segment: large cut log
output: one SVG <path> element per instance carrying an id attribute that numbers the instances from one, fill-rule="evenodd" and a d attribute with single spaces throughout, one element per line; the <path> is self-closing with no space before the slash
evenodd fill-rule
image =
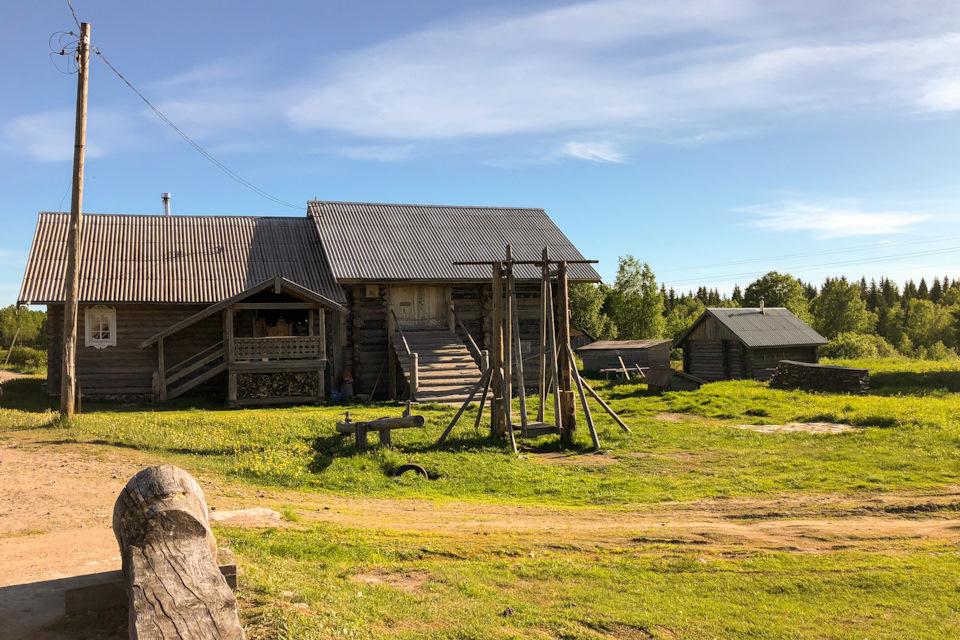
<path id="1" fill-rule="evenodd" d="M 220 572 L 216 560 L 216 543 L 208 522 L 206 503 L 201 488 L 188 473 L 170 464 L 143 469 L 130 480 L 118 498 L 114 508 L 113 528 L 121 550 L 123 571 L 129 606 L 129 638 L 134 639 L 244 639 L 244 633 L 240 623 L 236 599 Z"/>

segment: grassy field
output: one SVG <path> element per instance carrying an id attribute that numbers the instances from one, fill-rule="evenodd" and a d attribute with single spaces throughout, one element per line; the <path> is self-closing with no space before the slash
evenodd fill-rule
<path id="1" fill-rule="evenodd" d="M 37 433 L 56 439 L 143 450 L 194 471 L 254 486 L 358 497 L 468 501 L 492 505 L 554 505 L 561 509 L 589 508 L 621 513 L 639 509 L 681 509 L 704 500 L 754 499 L 773 502 L 787 496 L 837 494 L 855 499 L 902 493 L 955 494 L 960 477 L 960 364 L 898 360 L 835 363 L 873 368 L 871 395 L 857 396 L 779 391 L 749 380 L 711 384 L 696 392 L 649 395 L 642 384 L 593 382 L 634 431 L 627 435 L 594 405 L 603 449 L 595 455 L 585 428 L 578 429 L 573 448 L 561 452 L 554 436 L 525 442 L 521 457 L 510 456 L 506 443 L 473 429 L 473 414 L 466 415 L 442 448 L 432 446 L 455 412 L 450 407 L 422 406 L 426 429 L 394 431 L 394 449 L 357 454 L 350 439 L 337 436 L 333 427 L 348 407 L 355 420 L 400 414 L 391 404 L 227 411 L 194 400 L 156 407 L 84 404 L 84 413 L 70 428 L 59 427 L 34 379 L 8 382 L 0 414 L 0 437 L 10 439 Z M 551 536 L 498 532 L 480 536 L 424 534 L 317 524 L 308 520 L 269 532 L 221 528 L 217 535 L 230 542 L 245 571 L 243 601 L 251 638 L 937 638 L 960 637 L 960 545 L 916 536 L 865 537 L 823 553 L 799 553 L 787 548 L 729 548 L 637 539 L 559 544 Z M 857 428 L 837 434 L 763 433 L 730 427 L 790 422 L 840 422 Z M 431 478 L 393 477 L 392 470 L 409 461 L 424 465 Z M 960 506 L 954 500 L 935 517 L 951 516 Z M 287 520 L 299 520 L 295 510 L 286 509 Z"/>

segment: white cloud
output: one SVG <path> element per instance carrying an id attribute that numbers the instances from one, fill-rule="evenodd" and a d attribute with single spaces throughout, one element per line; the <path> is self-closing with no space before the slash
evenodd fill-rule
<path id="1" fill-rule="evenodd" d="M 41 162 L 55 162 L 72 161 L 74 152 L 75 112 L 68 110 L 57 110 L 21 116 L 11 121 L 0 129 L 0 145 L 13 154 L 26 156 Z M 85 153 L 88 158 L 101 157 L 118 150 L 136 147 L 143 143 L 143 139 L 137 132 L 138 128 L 130 114 L 114 109 L 89 109 L 88 114 L 88 124 Z"/>
<path id="2" fill-rule="evenodd" d="M 27 253 L 23 251 L 8 250 L 0 249 L 0 266 L 12 266 L 23 267 L 27 260 Z"/>
<path id="3" fill-rule="evenodd" d="M 754 227 L 778 232 L 805 231 L 814 233 L 818 238 L 827 239 L 856 236 L 897 234 L 909 231 L 918 223 L 930 219 L 929 215 L 905 211 L 891 211 L 871 212 L 861 211 L 858 201 L 846 201 L 831 203 L 794 202 L 745 208 L 741 210 L 759 217 L 748 224 Z"/>
<path id="4" fill-rule="evenodd" d="M 589 161 L 607 163 L 621 163 L 625 161 L 625 157 L 612 143 L 598 142 L 578 142 L 572 141 L 566 143 L 558 150 L 553 154 L 549 158 L 570 158 Z"/>
<path id="5" fill-rule="evenodd" d="M 784 10 L 775 3 L 741 0 L 701 0 L 678 5 L 664 0 L 643 3 L 601 0 L 509 18 L 480 20 L 428 29 L 335 59 L 302 93 L 288 113 L 291 122 L 302 129 L 324 129 L 374 138 L 433 139 L 602 128 L 681 129 L 717 118 L 748 117 L 753 113 L 789 114 L 814 110 L 886 109 L 915 110 L 923 107 L 922 86 L 960 58 L 960 36 L 951 31 L 960 21 L 958 9 L 933 11 L 934 2 L 856 4 L 860 11 L 836 9 L 835 3 L 811 2 Z"/>

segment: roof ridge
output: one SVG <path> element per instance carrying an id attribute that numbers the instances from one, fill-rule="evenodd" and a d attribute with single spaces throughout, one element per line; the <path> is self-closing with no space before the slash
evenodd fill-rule
<path id="1" fill-rule="evenodd" d="M 231 215 L 211 215 L 195 214 L 179 215 L 181 214 L 167 216 L 160 214 L 134 214 L 112 213 L 101 213 L 85 212 L 81 215 L 85 217 L 89 216 L 127 218 L 146 218 L 169 219 L 239 219 L 243 220 L 258 219 L 295 220 L 307 220 L 307 218 L 299 216 L 253 216 Z M 55 211 L 39 211 L 37 215 L 57 215 L 68 216 L 71 212 Z"/>
<path id="2" fill-rule="evenodd" d="M 505 209 L 516 210 L 545 211 L 544 207 L 525 207 L 489 205 L 485 206 L 471 205 L 449 205 L 427 204 L 403 203 L 370 202 L 352 201 L 328 201 L 310 200 L 307 205 L 333 204 L 354 205 L 387 206 L 404 207 L 425 207 L 455 209 Z"/>

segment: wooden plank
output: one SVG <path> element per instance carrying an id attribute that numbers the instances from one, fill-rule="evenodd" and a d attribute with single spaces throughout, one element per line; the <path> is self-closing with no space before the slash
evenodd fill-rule
<path id="1" fill-rule="evenodd" d="M 503 365 L 503 284 L 502 280 L 503 268 L 501 262 L 497 262 L 492 265 L 492 312 L 491 316 L 492 339 L 490 347 L 491 361 L 490 365 L 493 371 L 497 372 L 501 370 Z M 506 430 L 504 407 L 504 388 L 502 376 L 495 375 L 492 384 L 491 419 L 491 435 L 495 437 L 505 436 Z"/>
<path id="2" fill-rule="evenodd" d="M 585 380 L 581 379 L 581 382 L 586 389 L 601 406 L 627 433 L 632 433 L 629 428 L 616 413 Z"/>
<path id="3" fill-rule="evenodd" d="M 516 284 L 512 266 L 509 266 L 507 274 L 507 279 L 512 311 L 511 316 L 513 343 L 514 360 L 518 385 L 519 406 L 521 421 L 521 435 L 525 436 L 528 422 L 522 352 L 518 317 L 516 311 L 516 303 L 517 297 Z"/>
<path id="4" fill-rule="evenodd" d="M 84 581 L 91 583 L 65 590 L 64 595 L 64 603 L 65 613 L 69 615 L 128 606 L 126 590 L 122 571 L 117 570 L 84 576 Z M 220 565 L 219 569 L 228 586 L 234 591 L 237 587 L 237 565 Z"/>
<path id="5" fill-rule="evenodd" d="M 574 369 L 573 374 L 583 408 L 585 417 L 595 450 L 599 451 L 600 447 L 600 443 L 592 417 L 589 406 L 587 402 L 582 380 L 578 370 Z M 567 347 L 571 361 L 573 361 L 573 353 L 569 343 Z"/>
<path id="6" fill-rule="evenodd" d="M 573 370 L 575 366 L 574 360 L 568 356 L 569 351 L 568 346 L 570 341 L 568 283 L 566 262 L 561 261 L 558 266 L 557 286 L 558 294 L 558 331 L 559 353 L 560 359 L 558 363 L 561 412 L 561 439 L 567 443 L 571 443 L 576 426 L 576 405 L 573 388 Z"/>
<path id="7" fill-rule="evenodd" d="M 320 305 L 312 302 L 269 302 L 251 303 L 236 303 L 232 305 L 235 310 L 313 310 L 320 309 Z"/>
<path id="8" fill-rule="evenodd" d="M 544 247 L 542 255 L 542 271 L 540 287 L 540 336 L 538 354 L 538 363 L 539 371 L 538 386 L 539 394 L 537 420 L 542 423 L 545 419 L 545 409 L 547 390 L 546 350 L 547 346 L 547 321 L 548 317 L 547 306 L 547 289 L 550 285 L 549 280 L 549 252 L 548 247 Z"/>
<path id="9" fill-rule="evenodd" d="M 468 406 L 475 396 L 481 385 L 486 383 L 491 375 L 491 368 L 488 367 L 483 373 L 480 378 L 472 388 L 467 399 L 466 399 L 436 443 L 437 446 L 441 445 L 448 436 Z M 482 404 L 481 411 L 482 413 Z"/>

